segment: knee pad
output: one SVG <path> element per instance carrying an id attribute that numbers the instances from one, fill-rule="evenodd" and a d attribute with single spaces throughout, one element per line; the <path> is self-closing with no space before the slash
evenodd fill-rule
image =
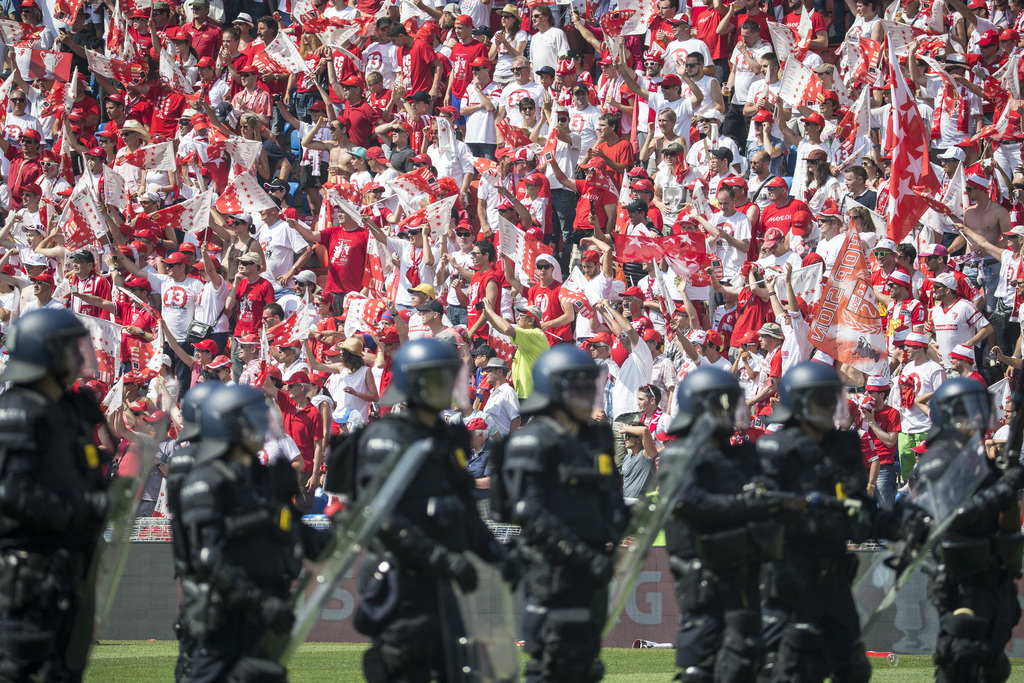
<path id="1" fill-rule="evenodd" d="M 227 676 L 227 683 L 287 683 L 287 670 L 279 664 L 271 660 L 249 657 L 242 657 Z"/>
<path id="2" fill-rule="evenodd" d="M 797 623 L 787 626 L 783 634 L 773 673 L 772 681 L 783 682 L 804 683 L 824 680 L 827 671 L 823 632 L 819 629 L 807 623 Z"/>
<path id="3" fill-rule="evenodd" d="M 388 673 L 393 675 L 415 663 L 427 661 L 435 641 L 434 624 L 428 615 L 424 614 L 413 617 L 397 619 L 387 626 L 381 634 L 381 658 Z"/>
<path id="4" fill-rule="evenodd" d="M 757 612 L 736 610 L 726 614 L 722 645 L 716 656 L 714 669 L 716 683 L 736 683 L 753 680 L 759 670 L 764 650 L 760 632 L 760 616 Z"/>

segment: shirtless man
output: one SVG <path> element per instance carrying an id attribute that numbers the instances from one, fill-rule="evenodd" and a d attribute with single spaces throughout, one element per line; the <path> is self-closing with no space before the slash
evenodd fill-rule
<path id="1" fill-rule="evenodd" d="M 319 117 L 314 125 L 301 140 L 301 146 L 310 150 L 329 151 L 328 178 L 330 182 L 337 182 L 343 175 L 346 179 L 358 170 L 355 165 L 349 152 L 356 147 L 350 140 L 344 122 L 336 119 L 330 122 L 331 140 L 327 141 L 319 141 L 314 139 L 318 130 L 328 121 L 328 117 Z"/>
<path id="2" fill-rule="evenodd" d="M 974 231 L 991 244 L 1003 246 L 1003 234 L 1009 231 L 1012 227 L 1009 213 L 1005 208 L 991 200 L 988 193 L 991 180 L 984 176 L 973 174 L 966 177 L 966 193 L 971 206 L 965 209 L 964 225 Z M 988 314 L 994 313 L 996 302 L 995 291 L 999 279 L 1000 261 L 986 254 L 979 257 L 980 263 L 978 267 L 978 285 L 984 287 L 985 305 Z M 957 235 L 950 247 L 951 254 L 966 244 L 962 235 Z"/>

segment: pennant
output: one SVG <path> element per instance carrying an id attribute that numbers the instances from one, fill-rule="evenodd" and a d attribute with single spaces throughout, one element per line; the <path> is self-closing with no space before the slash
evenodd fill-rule
<path id="1" fill-rule="evenodd" d="M 710 281 L 704 269 L 710 264 L 706 246 L 706 237 L 702 232 L 688 231 L 666 239 L 677 240 L 664 256 L 669 267 L 675 275 L 686 280 L 690 286 L 700 287 L 709 286 Z"/>
<path id="2" fill-rule="evenodd" d="M 172 91 L 184 97 L 190 101 L 196 101 L 200 95 L 195 92 L 181 66 L 171 55 L 167 49 L 161 49 L 159 63 L 159 74 L 161 82 Z"/>
<path id="3" fill-rule="evenodd" d="M 619 234 L 614 236 L 616 260 L 621 263 L 659 261 L 670 253 L 674 254 L 694 247 L 687 233 L 665 237 L 648 237 Z"/>
<path id="4" fill-rule="evenodd" d="M 176 204 L 153 213 L 150 217 L 153 222 L 162 226 L 170 225 L 176 230 L 187 233 L 192 233 L 208 229 L 214 189 L 210 188 L 198 196 L 182 203 Z"/>
<path id="5" fill-rule="evenodd" d="M 104 408 L 104 414 L 108 417 L 112 415 L 123 406 L 124 400 L 124 378 L 122 375 L 117 381 L 108 391 L 101 403 L 101 407 Z"/>
<path id="6" fill-rule="evenodd" d="M 435 117 L 437 128 L 437 144 L 440 149 L 454 156 L 455 152 L 455 138 L 451 124 L 445 117 Z"/>
<path id="7" fill-rule="evenodd" d="M 177 170 L 173 142 L 168 141 L 155 144 L 143 146 L 136 150 L 125 155 L 114 162 L 115 166 L 122 165 L 132 165 L 150 171 L 157 171 L 172 172 Z"/>
<path id="8" fill-rule="evenodd" d="M 91 50 L 85 50 L 91 72 L 99 74 L 123 84 L 137 84 L 143 79 L 146 73 L 146 68 L 141 65 L 103 56 Z"/>
<path id="9" fill-rule="evenodd" d="M 149 302 L 142 299 L 130 291 L 120 287 L 115 287 L 115 290 L 125 296 L 143 310 L 149 313 L 158 323 L 161 319 L 160 312 L 150 305 Z"/>
<path id="10" fill-rule="evenodd" d="M 265 209 L 278 207 L 276 203 L 261 186 L 257 178 L 250 173 L 247 172 L 236 176 L 224 191 L 214 205 L 219 212 L 226 215 L 235 215 L 243 213 L 255 213 Z"/>
<path id="11" fill-rule="evenodd" d="M 1004 90 L 1006 90 L 1014 100 L 1021 100 L 1018 72 L 1019 54 L 1015 53 L 1009 56 L 1005 64 L 991 76 L 996 80 Z"/>
<path id="12" fill-rule="evenodd" d="M 40 78 L 67 82 L 71 76 L 71 53 L 65 53 L 19 47 L 14 47 L 15 61 L 22 78 L 27 81 L 35 80 Z"/>
<path id="13" fill-rule="evenodd" d="M 121 325 L 114 322 L 82 314 L 75 315 L 89 332 L 97 363 L 97 379 L 108 384 L 114 382 L 120 362 Z"/>
<path id="14" fill-rule="evenodd" d="M 821 297 L 815 308 L 809 339 L 813 346 L 835 359 L 854 367 L 869 375 L 882 375 L 887 361 L 885 329 L 873 288 L 860 237 L 853 231 L 848 231 Z"/>
<path id="15" fill-rule="evenodd" d="M 223 142 L 223 151 L 227 152 L 231 157 L 234 163 L 238 164 L 248 171 L 252 171 L 259 159 L 263 143 L 259 140 L 249 140 L 236 136 L 232 136 Z"/>
<path id="16" fill-rule="evenodd" d="M 267 336 L 274 339 L 273 346 L 278 347 L 285 346 L 295 341 L 302 341 L 307 340 L 312 321 L 308 306 L 302 303 L 290 316 L 267 331 Z"/>
<path id="17" fill-rule="evenodd" d="M 891 178 L 896 181 L 889 184 L 890 199 L 888 203 L 888 237 L 898 243 L 913 229 L 928 207 L 925 201 L 910 188 L 915 187 L 926 187 L 933 191 L 938 190 L 938 182 L 931 168 L 928 149 L 930 133 L 924 124 L 913 95 L 910 91 L 904 78 L 895 76 L 891 85 L 892 99 L 892 110 L 891 125 L 895 144 L 892 149 L 892 163 Z M 896 56 L 890 47 L 889 56 L 892 73 L 902 74 Z"/>
<path id="18" fill-rule="evenodd" d="M 512 148 L 517 148 L 529 146 L 531 142 L 529 135 L 522 130 L 512 125 L 508 116 L 495 124 L 496 129 L 500 132 L 504 140 L 504 146 Z"/>

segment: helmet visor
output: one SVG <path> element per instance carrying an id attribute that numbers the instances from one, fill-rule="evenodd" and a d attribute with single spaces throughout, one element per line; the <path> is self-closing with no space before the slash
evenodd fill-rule
<path id="1" fill-rule="evenodd" d="M 743 396 L 742 392 L 719 391 L 706 393 L 693 398 L 701 415 L 705 413 L 710 414 L 719 430 L 731 432 L 746 430 L 750 425 L 750 413 Z"/>
<path id="2" fill-rule="evenodd" d="M 826 386 L 810 388 L 803 395 L 802 417 L 813 426 L 825 430 L 833 428 L 841 428 L 849 423 L 849 414 L 848 405 L 843 395 L 844 391 L 843 387 Z"/>
<path id="3" fill-rule="evenodd" d="M 280 413 L 275 406 L 270 405 L 269 402 L 261 401 L 251 403 L 243 407 L 239 416 L 240 438 L 243 444 L 249 452 L 256 453 L 263 448 L 266 442 L 282 439 L 285 434 Z"/>
<path id="4" fill-rule="evenodd" d="M 941 424 L 967 434 L 984 431 L 995 428 L 995 412 L 991 395 L 979 392 L 959 395 L 942 402 L 939 407 Z"/>
<path id="5" fill-rule="evenodd" d="M 84 335 L 63 342 L 57 352 L 61 357 L 59 367 L 66 373 L 61 379 L 69 385 L 79 378 L 84 382 L 98 377 L 99 372 L 98 363 L 90 335 Z"/>
<path id="6" fill-rule="evenodd" d="M 606 369 L 602 366 L 597 368 L 571 371 L 563 373 L 559 381 L 561 388 L 562 403 L 578 421 L 588 420 L 595 409 L 600 409 L 603 405 L 604 386 L 607 376 Z"/>
<path id="7" fill-rule="evenodd" d="M 459 364 L 458 369 L 450 365 L 438 366 L 417 370 L 413 381 L 414 385 L 415 396 L 410 398 L 411 402 L 439 411 L 452 408 L 453 403 L 463 406 L 469 404 L 468 393 L 468 375 L 463 364 Z"/>

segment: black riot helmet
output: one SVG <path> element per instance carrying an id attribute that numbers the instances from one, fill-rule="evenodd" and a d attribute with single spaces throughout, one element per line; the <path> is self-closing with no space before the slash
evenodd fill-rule
<path id="1" fill-rule="evenodd" d="M 985 386 L 976 380 L 959 377 L 944 382 L 935 392 L 929 402 L 931 419 L 933 427 L 941 429 L 954 429 L 966 432 L 982 431 L 988 428 L 992 415 L 992 399 Z"/>
<path id="2" fill-rule="evenodd" d="M 382 405 L 394 405 L 404 401 L 410 406 L 416 406 L 438 411 L 451 408 L 454 398 L 460 402 L 467 400 L 463 396 L 468 390 L 466 378 L 459 378 L 459 369 L 465 369 L 452 346 L 432 338 L 422 338 L 403 344 L 395 354 L 392 362 L 393 372 L 391 381 L 381 398 Z"/>
<path id="3" fill-rule="evenodd" d="M 581 422 L 588 420 L 595 404 L 601 370 L 589 354 L 569 343 L 560 343 L 539 356 L 532 370 L 533 386 L 531 394 L 521 405 L 521 413 L 537 412 L 551 406 L 564 407 L 576 421 Z"/>
<path id="4" fill-rule="evenodd" d="M 702 414 L 711 413 L 714 417 L 718 430 L 731 433 L 735 428 L 744 426 L 742 415 L 746 408 L 742 390 L 735 376 L 719 368 L 711 367 L 700 367 L 687 375 L 676 389 L 678 413 L 667 431 L 671 434 L 677 434 L 690 428 Z"/>
<path id="5" fill-rule="evenodd" d="M 838 415 L 847 405 L 842 395 L 843 385 L 834 369 L 830 366 L 814 362 L 807 361 L 798 364 L 789 370 L 780 380 L 778 392 L 779 401 L 771 416 L 771 422 L 786 422 L 793 419 L 805 422 L 815 428 L 824 431 L 832 429 L 836 422 Z"/>
<path id="6" fill-rule="evenodd" d="M 76 380 L 93 378 L 96 373 L 96 360 L 88 329 L 70 312 L 63 309 L 37 309 L 26 314 L 12 324 L 6 339 L 6 344 L 10 357 L 7 365 L 0 375 L 0 382 L 27 383 L 51 376 L 63 387 L 69 386 Z"/>

